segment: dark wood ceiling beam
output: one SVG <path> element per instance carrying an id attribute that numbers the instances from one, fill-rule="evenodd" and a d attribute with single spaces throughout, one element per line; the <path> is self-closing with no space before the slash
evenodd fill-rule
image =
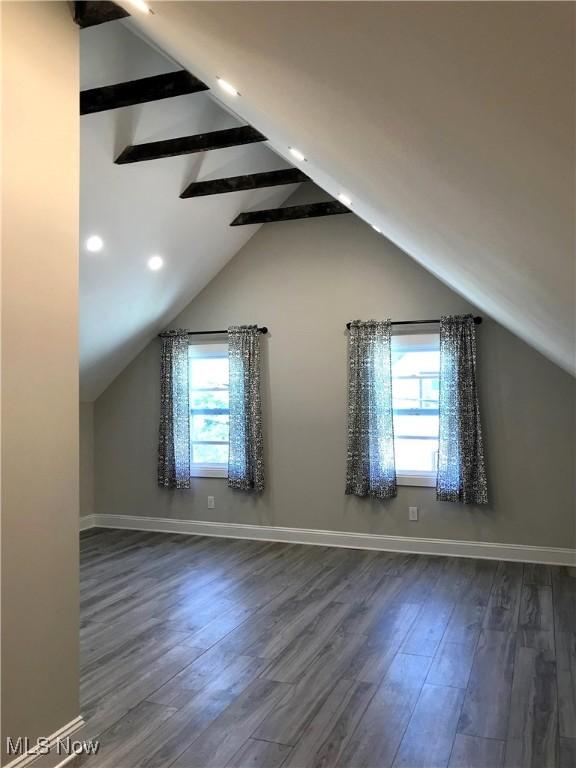
<path id="1" fill-rule="evenodd" d="M 290 206 L 274 209 L 269 209 L 240 213 L 229 226 L 236 226 L 267 223 L 307 218 L 319 217 L 351 213 L 351 210 L 342 204 L 336 201 L 331 201 L 304 205 Z"/>
<path id="2" fill-rule="evenodd" d="M 279 170 L 210 180 L 191 183 L 180 195 L 182 199 L 209 195 L 213 195 L 253 189 L 301 183 L 310 180 L 303 172 L 295 168 Z"/>
<path id="3" fill-rule="evenodd" d="M 80 28 L 85 28 L 97 25 L 129 16 L 128 12 L 115 3 L 103 0 L 74 1 L 74 20 Z"/>
<path id="4" fill-rule="evenodd" d="M 251 126 L 240 127 L 173 139 L 165 140 L 130 146 L 121 153 L 115 162 L 121 164 L 145 161 L 182 155 L 266 141 L 266 137 Z"/>
<path id="5" fill-rule="evenodd" d="M 178 71 L 82 91 L 80 95 L 80 113 L 84 115 L 173 97 L 208 90 L 208 86 L 190 73 L 184 70 Z"/>

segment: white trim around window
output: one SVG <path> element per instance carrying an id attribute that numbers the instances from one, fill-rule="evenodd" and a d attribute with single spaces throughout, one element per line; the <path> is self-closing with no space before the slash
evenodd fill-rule
<path id="1" fill-rule="evenodd" d="M 192 461 L 194 444 L 208 444 L 212 442 L 215 444 L 220 441 L 199 440 L 195 442 L 192 427 L 192 419 L 194 415 L 208 415 L 212 412 L 218 415 L 224 415 L 228 413 L 228 407 L 216 408 L 207 405 L 206 409 L 196 410 L 190 409 L 191 426 L 190 435 L 191 458 L 190 465 L 190 477 L 196 477 L 228 479 L 228 464 L 214 464 L 196 463 Z M 192 365 L 195 359 L 205 360 L 211 358 L 228 358 L 228 343 L 219 336 L 208 340 L 196 341 L 191 341 L 189 345 L 189 359 Z M 215 387 L 197 388 L 192 388 L 192 373 L 190 373 L 190 393 L 192 398 L 194 392 L 223 391 L 228 391 L 228 385 L 224 388 Z M 220 443 L 227 445 L 227 441 Z"/>
<path id="2" fill-rule="evenodd" d="M 211 467 L 204 465 L 197 465 L 191 464 L 190 473 L 191 477 L 220 478 L 227 479 L 228 475 L 227 467 Z"/>
<path id="3" fill-rule="evenodd" d="M 402 486 L 409 486 L 430 487 L 434 488 L 436 485 L 436 472 L 427 474 L 423 473 L 411 473 L 404 471 L 399 471 L 397 474 L 397 485 Z"/>
<path id="4" fill-rule="evenodd" d="M 422 457 L 406 457 L 406 444 L 411 438 L 420 442 L 429 440 L 438 445 L 438 433 L 434 436 L 430 434 L 429 427 L 415 434 L 415 417 L 425 417 L 426 421 L 433 417 L 438 418 L 437 398 L 430 390 L 426 396 L 423 390 L 423 382 L 439 380 L 439 375 L 434 364 L 428 370 L 419 368 L 395 369 L 395 360 L 402 366 L 402 355 L 417 353 L 436 353 L 439 368 L 439 334 L 437 328 L 415 333 L 411 330 L 395 331 L 392 337 L 392 374 L 394 421 L 397 485 L 401 486 L 436 487 L 436 469 L 428 469 L 435 461 L 421 461 Z M 418 391 L 398 391 L 397 386 L 418 383 Z M 402 420 L 413 419 L 404 435 L 401 430 L 408 425 L 398 423 Z"/>

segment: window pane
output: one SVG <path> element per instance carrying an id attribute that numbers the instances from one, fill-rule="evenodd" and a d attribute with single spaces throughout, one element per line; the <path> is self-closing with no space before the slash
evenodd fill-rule
<path id="1" fill-rule="evenodd" d="M 229 438 L 229 415 L 222 415 L 212 416 L 204 415 L 202 416 L 193 416 L 191 420 L 191 437 L 193 441 L 223 441 L 227 442 Z"/>
<path id="2" fill-rule="evenodd" d="M 394 408 L 410 408 L 419 407 L 420 387 L 420 380 L 415 378 L 413 379 L 396 379 L 393 383 L 393 402 Z"/>
<path id="3" fill-rule="evenodd" d="M 397 471 L 426 471 L 430 472 L 436 470 L 436 459 L 438 448 L 438 440 L 429 440 L 407 439 L 397 438 L 395 441 L 395 455 Z"/>
<path id="4" fill-rule="evenodd" d="M 394 434 L 399 438 L 403 436 L 428 436 L 437 438 L 439 433 L 439 417 L 435 415 L 428 416 L 426 415 L 400 415 L 394 414 Z"/>
<path id="5" fill-rule="evenodd" d="M 439 378 L 422 378 L 422 387 L 423 407 L 428 407 L 437 408 L 439 399 Z"/>
<path id="6" fill-rule="evenodd" d="M 194 466 L 227 466 L 229 447 L 229 370 L 227 344 L 190 344 L 189 349 L 189 381 L 191 461 Z"/>
<path id="7" fill-rule="evenodd" d="M 228 357 L 223 357 L 219 358 L 215 357 L 197 358 L 190 357 L 190 387 L 193 389 L 228 388 Z"/>
<path id="8" fill-rule="evenodd" d="M 190 390 L 190 407 L 192 410 L 205 409 L 229 409 L 229 394 L 228 390 Z"/>
<path id="9" fill-rule="evenodd" d="M 439 373 L 439 351 L 435 349 L 428 351 L 397 351 L 393 353 L 392 360 L 393 376 L 421 375 L 425 373 Z"/>
<path id="10" fill-rule="evenodd" d="M 222 464 L 227 465 L 228 461 L 228 445 L 196 444 L 192 444 L 192 463 L 208 465 Z"/>
<path id="11" fill-rule="evenodd" d="M 407 338 L 402 336 L 396 340 L 392 358 L 394 422 L 396 467 L 399 472 L 432 472 L 436 471 L 438 444 L 439 418 L 437 413 L 424 414 L 426 410 L 437 411 L 439 390 L 439 337 L 435 335 L 421 335 Z M 397 412 L 404 410 L 412 410 L 417 412 L 409 414 Z"/>

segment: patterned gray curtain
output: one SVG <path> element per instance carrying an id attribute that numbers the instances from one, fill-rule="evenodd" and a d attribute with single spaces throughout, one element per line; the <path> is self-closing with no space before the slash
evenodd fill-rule
<path id="1" fill-rule="evenodd" d="M 365 322 L 355 321 L 350 324 L 349 343 L 349 375 L 347 469 L 346 494 L 374 497 L 384 499 L 396 496 L 397 490 L 394 452 L 391 359 L 391 324 L 389 320 L 383 322 L 371 321 Z"/>
<path id="2" fill-rule="evenodd" d="M 230 414 L 228 486 L 233 488 L 260 492 L 264 490 L 264 469 L 260 385 L 260 333 L 257 326 L 233 326 L 228 329 Z"/>
<path id="3" fill-rule="evenodd" d="M 442 316 L 440 326 L 440 388 L 439 411 L 440 415 L 438 472 L 437 479 L 437 500 L 472 504 L 488 504 L 488 499 L 476 376 L 476 352 L 475 327 L 472 315 L 458 316 Z"/>
<path id="4" fill-rule="evenodd" d="M 158 457 L 158 486 L 168 488 L 190 488 L 190 448 L 188 335 L 185 330 L 168 331 L 162 336 L 161 361 L 161 402 Z"/>

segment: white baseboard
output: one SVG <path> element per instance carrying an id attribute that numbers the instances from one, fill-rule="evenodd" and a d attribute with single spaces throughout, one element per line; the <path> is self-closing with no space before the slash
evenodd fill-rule
<path id="1" fill-rule="evenodd" d="M 208 536 L 351 548 L 422 554 L 505 560 L 560 565 L 576 566 L 576 549 L 541 547 L 536 546 L 395 536 L 388 535 L 268 526 L 119 515 L 97 514 L 92 516 L 94 527 L 102 527 Z"/>
<path id="2" fill-rule="evenodd" d="M 34 764 L 40 765 L 41 758 L 48 758 L 50 754 L 43 751 L 39 751 L 39 747 L 35 745 L 22 754 L 18 756 L 3 768 L 26 768 Z M 51 752 L 59 740 L 63 740 L 70 736 L 85 725 L 83 718 L 80 715 L 47 737 L 48 741 L 48 746 Z M 64 755 L 63 758 L 54 768 L 59 768 L 72 759 L 75 755 Z M 18 737 L 12 736 L 13 740 Z"/>
<path id="3" fill-rule="evenodd" d="M 94 527 L 97 525 L 95 520 L 96 516 L 94 514 L 90 515 L 82 516 L 79 519 L 79 530 L 81 531 L 89 529 Z"/>

